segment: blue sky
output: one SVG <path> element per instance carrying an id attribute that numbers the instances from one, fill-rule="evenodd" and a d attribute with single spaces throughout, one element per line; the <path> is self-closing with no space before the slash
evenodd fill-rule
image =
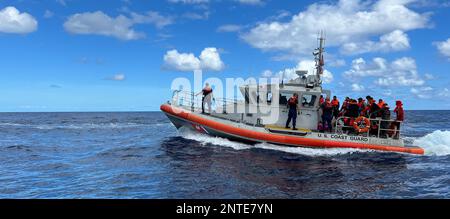
<path id="1" fill-rule="evenodd" d="M 450 80 L 448 76 L 450 65 L 450 30 L 447 25 L 450 18 L 450 1 L 425 0 L 361 1 L 356 0 L 324 1 L 247 0 L 166 0 L 154 1 L 134 0 L 98 1 L 76 0 L 2 0 L 0 4 L 0 95 L 0 111 L 156 111 L 171 95 L 170 87 L 173 79 L 179 77 L 191 77 L 193 69 L 202 69 L 205 73 L 204 77 L 226 78 L 231 77 L 291 76 L 295 69 L 309 70 L 311 66 L 311 51 L 316 45 L 316 38 L 318 30 L 324 30 L 326 35 L 326 82 L 323 86 L 341 98 L 348 96 L 356 97 L 369 95 L 387 100 L 392 106 L 395 99 L 404 100 L 406 109 L 450 109 Z"/>

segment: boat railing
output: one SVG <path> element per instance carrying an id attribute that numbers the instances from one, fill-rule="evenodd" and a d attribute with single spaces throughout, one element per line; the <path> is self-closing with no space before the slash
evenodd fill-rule
<path id="1" fill-rule="evenodd" d="M 179 90 L 175 90 L 173 93 L 172 100 L 172 104 L 180 106 L 189 107 L 191 111 L 201 111 L 202 107 L 202 101 L 203 103 L 202 96 L 200 95 L 196 95 L 196 93 L 187 91 Z M 239 104 L 241 102 L 236 99 L 223 98 L 219 97 L 221 98 L 214 98 L 213 101 L 216 107 L 217 108 L 221 108 L 222 112 L 222 113 L 226 113 L 226 109 L 228 108 L 230 104 L 235 105 Z M 208 107 L 206 105 L 206 103 L 204 107 Z"/>
<path id="2" fill-rule="evenodd" d="M 242 113 L 232 112 L 236 115 L 235 117 L 221 116 L 219 114 L 228 114 L 226 109 L 231 109 L 236 110 L 236 106 L 239 104 L 246 104 L 243 100 L 232 99 L 226 98 L 214 98 L 215 109 L 211 109 L 213 113 L 208 115 L 213 117 L 217 117 L 223 119 L 235 122 L 242 123 L 256 127 L 259 126 L 263 126 L 258 118 L 256 123 L 251 123 L 245 119 L 245 113 L 241 112 Z M 172 104 L 176 106 L 187 108 L 193 112 L 202 112 L 202 96 L 195 94 L 197 93 L 187 91 L 179 90 L 174 90 L 172 98 Z M 207 111 L 207 106 L 205 106 L 204 110 Z"/>
<path id="3" fill-rule="evenodd" d="M 367 118 L 370 122 L 370 127 L 368 131 L 361 133 L 357 133 L 353 126 L 353 122 L 357 119 L 353 117 L 341 116 L 336 119 L 335 124 L 335 132 L 341 134 L 343 133 L 348 134 L 352 134 L 361 135 L 366 137 L 389 138 L 395 139 L 399 139 L 402 129 L 400 129 L 402 121 L 381 119 L 381 117 L 371 118 Z M 376 127 L 375 129 L 372 127 Z M 382 127 L 383 124 L 383 129 Z"/>

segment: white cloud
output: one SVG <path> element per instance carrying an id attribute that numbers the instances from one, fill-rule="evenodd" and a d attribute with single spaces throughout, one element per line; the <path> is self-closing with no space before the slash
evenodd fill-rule
<path id="1" fill-rule="evenodd" d="M 375 84 L 381 86 L 420 86 L 424 84 L 425 80 L 421 78 L 417 71 L 417 67 L 414 59 L 409 57 L 405 57 L 397 59 L 390 63 L 388 63 L 385 59 L 377 57 L 373 59 L 371 63 L 367 63 L 363 58 L 359 58 L 352 61 L 352 66 L 350 70 L 344 72 L 344 76 L 352 80 L 356 80 L 363 77 L 376 77 Z"/>
<path id="2" fill-rule="evenodd" d="M 436 78 L 431 74 L 426 73 L 425 75 L 424 73 L 424 78 L 427 80 L 431 80 Z"/>
<path id="3" fill-rule="evenodd" d="M 56 0 L 56 2 L 63 6 L 67 6 L 66 2 L 64 1 L 66 0 Z"/>
<path id="4" fill-rule="evenodd" d="M 225 66 L 223 62 L 220 57 L 219 53 L 217 49 L 213 47 L 209 47 L 204 49 L 201 53 L 199 57 L 197 57 L 192 53 L 179 53 L 176 49 L 165 52 L 167 53 L 164 56 L 164 68 L 171 70 L 183 71 L 206 70 L 217 71 L 221 71 Z"/>
<path id="5" fill-rule="evenodd" d="M 359 92 L 366 90 L 364 89 L 366 88 L 362 85 L 355 83 L 354 82 L 351 86 L 352 91 Z"/>
<path id="6" fill-rule="evenodd" d="M 150 11 L 145 14 L 144 15 L 132 12 L 131 15 L 132 18 L 134 23 L 145 24 L 152 24 L 156 26 L 157 28 L 161 28 L 168 25 L 173 24 L 173 18 L 171 17 L 166 17 L 159 14 L 159 12 L 154 11 Z"/>
<path id="7" fill-rule="evenodd" d="M 208 0 L 168 0 L 168 2 L 173 3 L 177 3 L 192 4 L 207 3 L 210 1 Z"/>
<path id="8" fill-rule="evenodd" d="M 116 74 L 113 76 L 105 79 L 109 80 L 120 81 L 124 81 L 125 79 L 125 75 L 121 73 L 117 74 Z"/>
<path id="9" fill-rule="evenodd" d="M 223 25 L 218 27 L 217 30 L 217 32 L 236 32 L 240 31 L 243 27 L 239 25 L 229 24 L 225 25 Z"/>
<path id="10" fill-rule="evenodd" d="M 203 13 L 189 12 L 183 14 L 182 16 L 189 19 L 196 20 L 205 20 L 209 18 L 209 16 L 210 12 L 208 11 L 204 11 Z"/>
<path id="11" fill-rule="evenodd" d="M 286 51 L 296 54 L 309 54 L 317 45 L 317 32 L 320 30 L 326 30 L 326 46 L 331 47 L 339 47 L 347 43 L 356 43 L 363 44 L 373 37 L 381 37 L 382 42 L 375 43 L 380 44 L 383 50 L 387 50 L 403 48 L 410 43 L 405 43 L 406 36 L 404 32 L 411 30 L 427 27 L 429 20 L 429 13 L 421 14 L 412 10 L 407 7 L 413 0 L 383 0 L 372 3 L 372 1 L 348 0 L 341 0 L 335 4 L 316 3 L 307 7 L 307 9 L 293 16 L 290 21 L 286 22 L 273 21 L 260 23 L 249 31 L 241 35 L 244 41 L 255 47 L 263 50 L 280 51 Z"/>
<path id="12" fill-rule="evenodd" d="M 166 52 L 164 56 L 164 67 L 168 69 L 182 71 L 191 71 L 200 69 L 200 60 L 192 53 L 180 53 L 176 50 L 171 50 Z"/>
<path id="13" fill-rule="evenodd" d="M 270 78 L 273 74 L 274 73 L 270 70 L 264 70 L 261 74 L 262 77 L 266 78 Z"/>
<path id="14" fill-rule="evenodd" d="M 44 18 L 50 18 L 54 16 L 54 13 L 52 11 L 48 10 L 47 9 L 44 13 Z"/>
<path id="15" fill-rule="evenodd" d="M 241 4 L 254 5 L 259 5 L 263 4 L 263 1 L 261 0 L 235 0 L 237 1 L 241 3 Z"/>
<path id="16" fill-rule="evenodd" d="M 157 12 L 153 12 L 151 11 L 144 15 L 133 13 L 131 14 L 132 18 L 129 18 L 123 15 L 120 15 L 114 18 L 109 16 L 101 11 L 94 12 L 78 13 L 70 16 L 64 24 L 64 27 L 67 32 L 77 34 L 92 34 L 115 37 L 124 40 L 133 40 L 145 37 L 144 33 L 135 31 L 132 25 L 143 23 L 148 24 L 152 24 L 159 28 L 171 24 L 172 22 L 171 18 L 166 18 L 162 16 Z"/>
<path id="17" fill-rule="evenodd" d="M 0 32 L 7 33 L 24 34 L 33 32 L 37 30 L 38 26 L 38 22 L 34 17 L 29 14 L 24 12 L 20 14 L 20 11 L 14 7 L 8 6 L 1 10 L 0 11 Z"/>
<path id="18" fill-rule="evenodd" d="M 341 67 L 346 65 L 346 61 L 343 59 L 336 59 L 338 60 L 333 60 L 328 63 L 329 66 L 336 67 Z"/>
<path id="19" fill-rule="evenodd" d="M 432 92 L 434 89 L 430 87 L 426 87 L 414 88 L 414 87 L 410 89 L 410 92 L 416 97 L 422 99 L 428 99 L 432 98 Z"/>
<path id="20" fill-rule="evenodd" d="M 200 57 L 201 65 L 202 69 L 207 70 L 219 71 L 223 69 L 224 68 L 224 64 L 221 59 L 217 49 L 212 47 L 208 47 L 210 48 L 206 48 L 201 52 Z"/>
<path id="21" fill-rule="evenodd" d="M 447 88 L 445 88 L 439 92 L 438 95 L 441 97 L 450 97 L 450 90 Z"/>
<path id="22" fill-rule="evenodd" d="M 303 60 L 298 63 L 296 67 L 291 68 L 287 68 L 276 73 L 277 74 L 272 74 L 272 77 L 277 77 L 281 80 L 289 80 L 297 78 L 298 76 L 295 72 L 299 70 L 304 70 L 308 71 L 308 75 L 313 75 L 315 72 L 315 61 L 311 60 Z M 324 70 L 323 74 L 321 77 L 323 83 L 331 83 L 333 80 L 333 74 L 329 71 L 325 69 Z M 264 74 L 267 70 L 262 75 L 264 78 Z"/>
<path id="23" fill-rule="evenodd" d="M 446 41 L 440 42 L 434 42 L 434 44 L 437 48 L 438 50 L 442 55 L 447 57 L 450 62 L 450 39 L 449 37 Z"/>
<path id="24" fill-rule="evenodd" d="M 371 41 L 359 42 L 355 42 L 345 43 L 341 48 L 341 52 L 344 54 L 360 54 L 370 52 L 379 52 L 400 51 L 405 50 L 410 48 L 409 39 L 406 33 L 400 30 L 396 30 L 392 32 L 381 36 L 378 42 Z"/>

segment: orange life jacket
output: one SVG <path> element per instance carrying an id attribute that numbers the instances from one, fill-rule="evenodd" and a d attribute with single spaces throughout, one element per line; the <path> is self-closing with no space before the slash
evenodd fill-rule
<path id="1" fill-rule="evenodd" d="M 337 99 L 333 99 L 331 102 L 332 106 L 337 106 L 335 107 L 339 106 L 339 101 Z"/>
<path id="2" fill-rule="evenodd" d="M 290 99 L 289 97 L 288 104 L 291 106 L 295 106 L 298 102 L 297 98 L 293 97 L 291 97 Z"/>
<path id="3" fill-rule="evenodd" d="M 324 102 L 324 98 L 322 96 L 319 100 L 319 104 L 322 104 Z"/>

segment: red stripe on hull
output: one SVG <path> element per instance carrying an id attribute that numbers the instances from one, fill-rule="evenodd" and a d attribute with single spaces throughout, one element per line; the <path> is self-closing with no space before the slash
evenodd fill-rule
<path id="1" fill-rule="evenodd" d="M 351 142 L 344 142 L 328 140 L 322 140 L 306 138 L 266 133 L 244 129 L 221 123 L 201 117 L 179 108 L 177 108 L 167 104 L 163 104 L 160 108 L 162 111 L 181 118 L 227 133 L 252 139 L 280 144 L 327 148 L 348 148 L 365 149 L 387 151 L 417 154 L 424 155 L 424 149 L 417 147 L 410 148 L 398 146 L 392 146 L 368 144 L 363 144 Z"/>

